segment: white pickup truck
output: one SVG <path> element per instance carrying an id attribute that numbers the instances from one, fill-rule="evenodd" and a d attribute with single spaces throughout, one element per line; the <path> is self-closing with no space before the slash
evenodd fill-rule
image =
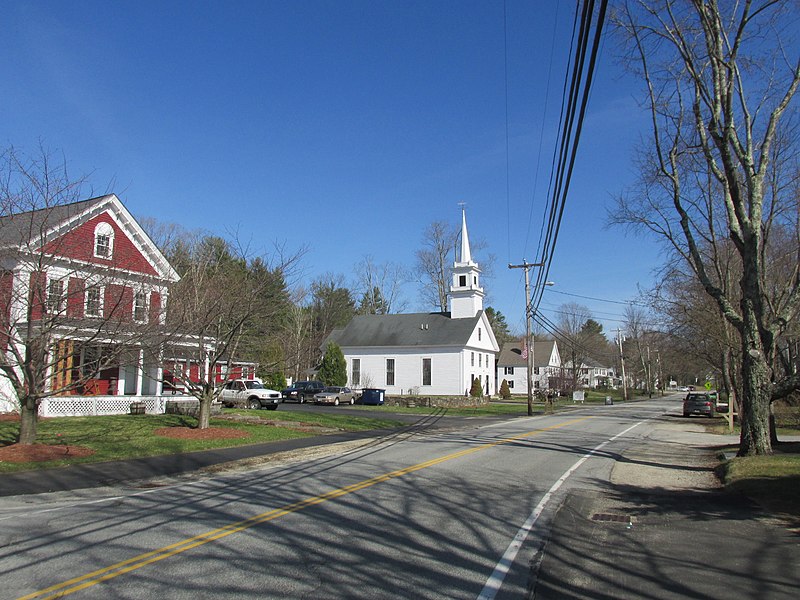
<path id="1" fill-rule="evenodd" d="M 219 399 L 224 406 L 231 407 L 246 407 L 252 409 L 266 408 L 270 410 L 276 410 L 281 400 L 281 393 L 264 387 L 259 381 L 238 379 L 226 382 L 220 394 Z"/>

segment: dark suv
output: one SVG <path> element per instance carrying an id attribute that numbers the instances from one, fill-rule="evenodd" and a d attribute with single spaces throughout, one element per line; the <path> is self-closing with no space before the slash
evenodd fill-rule
<path id="1" fill-rule="evenodd" d="M 707 393 L 689 392 L 683 402 L 683 416 L 688 417 L 693 414 L 703 414 L 713 418 L 716 410 L 716 393 Z"/>
<path id="2" fill-rule="evenodd" d="M 296 401 L 300 403 L 314 400 L 314 395 L 321 392 L 325 386 L 322 382 L 316 381 L 299 381 L 294 383 L 288 388 L 284 389 L 281 393 L 284 401 Z"/>

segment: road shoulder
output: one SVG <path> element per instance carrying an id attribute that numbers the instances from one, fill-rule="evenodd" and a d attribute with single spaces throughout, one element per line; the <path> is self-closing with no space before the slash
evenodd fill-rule
<path id="1" fill-rule="evenodd" d="M 746 498 L 724 493 L 714 473 L 720 449 L 729 443 L 728 436 L 708 435 L 701 424 L 688 423 L 666 416 L 657 423 L 650 436 L 629 447 L 613 468 L 609 483 L 601 488 L 572 490 L 567 496 L 553 519 L 550 535 L 540 557 L 530 598 L 542 599 L 569 598 L 646 598 L 651 599 L 697 597 L 755 598 L 796 598 L 800 587 L 800 539 Z"/>

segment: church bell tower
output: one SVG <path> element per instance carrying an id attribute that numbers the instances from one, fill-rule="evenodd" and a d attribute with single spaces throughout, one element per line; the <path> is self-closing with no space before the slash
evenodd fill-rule
<path id="1" fill-rule="evenodd" d="M 453 277 L 450 289 L 450 308 L 451 318 L 471 318 L 477 315 L 483 308 L 484 291 L 480 284 L 480 270 L 477 264 L 472 260 L 465 215 L 465 210 L 462 205 L 462 227 L 461 234 L 460 255 L 453 265 Z"/>

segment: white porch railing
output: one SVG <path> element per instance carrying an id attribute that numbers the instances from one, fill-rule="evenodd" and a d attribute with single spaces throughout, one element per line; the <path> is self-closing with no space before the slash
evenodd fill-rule
<path id="1" fill-rule="evenodd" d="M 131 402 L 142 402 L 146 405 L 145 412 L 149 414 L 164 414 L 166 401 L 182 397 L 176 396 L 65 396 L 63 397 L 53 397 L 42 400 L 39 409 L 39 415 L 45 417 L 82 416 L 91 416 L 125 414 L 129 414 Z"/>

